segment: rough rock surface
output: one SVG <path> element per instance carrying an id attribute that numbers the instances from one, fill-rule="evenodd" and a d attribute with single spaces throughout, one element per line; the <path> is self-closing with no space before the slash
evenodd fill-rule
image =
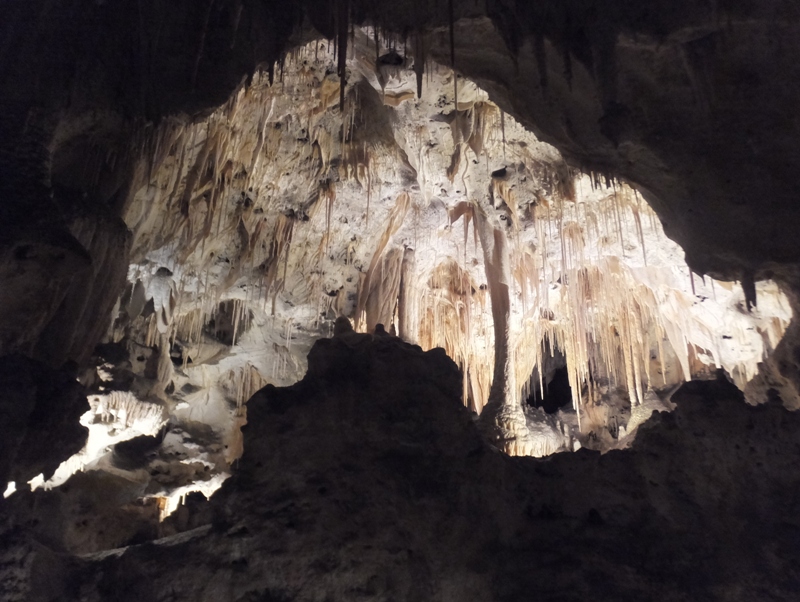
<path id="1" fill-rule="evenodd" d="M 799 128 L 792 116 L 798 100 L 798 10 L 793 0 L 726 0 L 702 5 L 690 0 L 567 0 L 424 3 L 415 1 L 233 0 L 161 2 L 15 0 L 0 26 L 0 309 L 0 353 L 19 351 L 58 366 L 64 359 L 87 360 L 124 280 L 126 240 L 118 219 L 138 184 L 148 182 L 155 163 L 142 164 L 140 156 L 165 157 L 171 152 L 170 139 L 153 135 L 167 122 L 197 126 L 259 70 L 282 86 L 286 54 L 321 36 L 347 41 L 345 22 L 374 25 L 393 45 L 385 71 L 403 48 L 445 65 L 478 83 L 503 110 L 556 146 L 573 167 L 623 178 L 637 187 L 656 210 L 670 236 L 682 244 L 694 270 L 751 283 L 755 277 L 774 277 L 786 286 L 800 254 L 793 228 L 797 215 L 794 175 L 800 162 Z M 790 404 L 797 400 L 798 377 L 790 351 L 786 361 L 773 361 L 759 383 L 758 397 L 774 388 Z M 263 382 L 250 371 L 225 381 L 233 389 L 252 391 Z M 340 75 L 330 69 L 330 84 L 354 74 L 340 64 Z M 95 219 L 110 228 L 89 240 Z M 88 216 L 87 227 L 76 233 L 75 215 Z M 207 178 L 199 163 L 194 180 Z"/>
<path id="2" fill-rule="evenodd" d="M 193 600 L 481 600 L 794 600 L 800 586 L 797 464 L 800 417 L 776 405 L 746 406 L 739 391 L 725 381 L 688 383 L 673 397 L 678 410 L 657 416 L 641 428 L 633 449 L 600 454 L 586 450 L 542 460 L 507 457 L 487 447 L 460 401 L 460 376 L 455 366 L 441 351 L 424 352 L 395 338 L 345 333 L 317 343 L 309 355 L 309 373 L 303 381 L 289 388 L 266 387 L 250 401 L 244 455 L 235 474 L 206 505 L 195 506 L 194 529 L 166 539 L 82 558 L 57 555 L 19 525 L 4 532 L 3 594 L 10 600 Z"/>
<path id="3" fill-rule="evenodd" d="M 48 364 L 59 366 L 68 359 L 84 365 L 94 348 L 108 329 L 110 313 L 125 285 L 123 266 L 127 266 L 131 237 L 123 220 L 108 217 L 85 216 L 72 219 L 70 226 L 71 233 L 86 250 L 91 260 L 90 268 L 74 278 L 62 302 L 41 335 L 34 351 L 35 356 Z"/>
<path id="4" fill-rule="evenodd" d="M 86 441 L 88 432 L 79 422 L 79 418 L 88 408 L 84 389 L 67 370 L 55 370 L 41 363 L 19 355 L 9 355 L 0 358 L 0 483 L 4 484 L 10 481 L 22 483 L 42 473 L 49 479 L 61 462 L 80 450 Z"/>
<path id="5" fill-rule="evenodd" d="M 346 18 L 404 37 L 412 48 L 478 82 L 496 104 L 558 149 L 573 167 L 623 178 L 642 192 L 696 271 L 746 283 L 745 307 L 756 278 L 772 277 L 797 294 L 796 174 L 800 165 L 800 122 L 794 117 L 800 96 L 800 14 L 795 0 L 540 0 L 421 2 L 414 0 L 208 0 L 94 0 L 12 0 L 0 25 L 0 355 L 18 351 L 57 367 L 65 360 L 85 361 L 105 327 L 128 266 L 126 233 L 119 220 L 137 183 L 148 181 L 153 165 L 137 159 L 169 155 L 171 145 L 152 133 L 169 121 L 197 127 L 259 69 L 281 84 L 283 53 L 320 36 L 347 38 Z M 206 510 L 176 518 L 186 526 L 198 525 L 212 509 L 216 521 L 195 539 L 134 548 L 104 561 L 71 559 L 52 550 L 96 549 L 149 536 L 146 525 L 96 537 L 62 530 L 56 515 L 29 540 L 26 514 L 14 514 L 2 533 L 3 595 L 9 599 L 122 598 L 253 599 L 299 598 L 518 599 L 522 597 L 636 599 L 791 599 L 796 580 L 796 418 L 772 406 L 751 410 L 731 401 L 739 395 L 719 385 L 691 385 L 676 414 L 642 426 L 635 450 L 598 456 L 587 452 L 545 463 L 505 459 L 482 448 L 462 410 L 434 410 L 413 400 L 456 399 L 420 382 L 396 382 L 397 360 L 382 378 L 381 393 L 364 400 L 371 381 L 347 380 L 368 372 L 364 358 L 355 375 L 318 373 L 351 393 L 325 397 L 308 382 L 299 386 L 308 416 L 289 406 L 278 424 L 251 420 L 266 435 L 242 461 L 242 472 Z M 4 358 L 0 404 L 6 436 L 0 461 L 4 472 L 24 481 L 33 469 L 48 473 L 78 439 L 75 410 L 82 402 L 71 376 L 41 397 L 42 366 Z M 130 351 L 130 370 L 144 393 L 134 401 L 97 394 L 98 415 L 137 407 L 177 386 L 163 376 L 183 359 L 210 359 L 197 349 L 168 348 L 160 330 L 160 353 L 149 339 Z M 796 323 L 748 392 L 754 400 L 778 398 L 796 406 L 799 379 Z M 83 475 L 63 497 L 62 511 L 74 521 L 113 491 L 130 495 L 133 486 L 104 475 Z M 172 312 L 169 291 L 159 276 L 156 307 L 133 285 L 128 315 Z M 380 415 L 418 411 L 425 445 Z M 248 370 L 247 377 L 220 380 L 240 400 L 263 383 Z M 179 383 L 175 409 L 190 417 L 195 385 Z M 141 466 L 143 450 L 127 448 L 114 456 L 121 467 Z M 335 487 L 313 483 L 317 464 L 336 476 Z M 309 427 L 315 419 L 336 426 L 329 441 Z M 61 447 L 50 428 L 65 426 L 76 435 Z M 391 461 L 399 440 L 423 447 Z M 206 465 L 177 456 L 173 464 L 198 473 Z M 359 407 L 351 416 L 331 416 L 335 403 Z M 266 409 L 279 407 L 293 394 L 273 392 Z M 294 451 L 264 460 L 258 446 Z M 328 505 L 319 487 L 335 492 L 341 506 Z M 227 508 L 248 510 L 242 529 Z M 167 453 L 195 442 L 180 435 Z M 386 432 L 380 442 L 361 433 Z M 123 520 L 111 513 L 94 522 Z M 348 452 L 328 458 L 326 448 Z M 453 56 L 448 21 L 454 22 Z M 167 480 L 183 485 L 181 473 Z M 438 476 L 433 485 L 419 474 Z"/>
<path id="6" fill-rule="evenodd" d="M 798 11 L 792 0 L 698 2 L 653 0 L 495 0 L 485 3 L 453 1 L 457 70 L 481 83 L 505 109 L 576 163 L 624 176 L 642 188 L 698 272 L 714 271 L 736 279 L 743 271 L 766 273 L 781 264 L 797 263 L 797 241 L 787 224 L 797 218 L 793 179 L 800 160 L 798 122 L 790 118 L 798 98 Z M 3 159 L 3 213 L 29 223 L 40 219 L 59 203 L 47 197 L 51 155 L 54 160 L 52 181 L 91 193 L 92 200 L 118 207 L 130 182 L 136 125 L 183 111 L 195 115 L 221 104 L 241 81 L 260 65 L 270 65 L 314 30 L 332 38 L 341 4 L 357 22 L 374 22 L 391 32 L 430 32 L 430 54 L 449 64 L 448 3 L 354 0 L 348 4 L 311 0 L 291 2 L 230 0 L 215 2 L 67 2 L 58 4 L 14 1 L 3 25 L 4 44 L 0 53 Z M 101 169 L 96 183 L 89 181 L 87 165 Z"/>
<path id="7" fill-rule="evenodd" d="M 622 387 L 622 405 L 639 406 L 649 390 L 664 391 L 717 365 L 743 387 L 778 340 L 792 313 L 775 284 L 757 284 L 758 309 L 750 313 L 742 287 L 693 277 L 679 247 L 666 237 L 654 214 L 630 187 L 596 173 L 576 175 L 552 146 L 546 145 L 497 108 L 473 82 L 461 80 L 455 90 L 452 69 L 427 60 L 422 49 L 399 55 L 399 38 L 375 42 L 375 30 L 354 26 L 348 52 L 345 110 L 341 111 L 335 55 L 329 45 L 313 42 L 295 49 L 282 64 L 279 83 L 263 71 L 204 120 L 166 119 L 152 135 L 159 141 L 141 154 L 141 177 L 122 213 L 133 234 L 127 290 L 121 295 L 109 339 L 129 347 L 129 355 L 120 366 L 134 382 L 107 382 L 108 364 L 91 378 L 102 387 L 123 390 L 163 407 L 173 429 L 199 422 L 211 428 L 229 451 L 212 459 L 214 473 L 222 475 L 240 454 L 239 428 L 243 403 L 265 384 L 290 385 L 305 374 L 307 352 L 314 340 L 329 333 L 336 315 L 353 316 L 357 329 L 373 332 L 379 322 L 425 348 L 442 347 L 464 372 L 463 402 L 479 413 L 486 404 L 494 379 L 509 406 L 490 421 L 503 433 L 497 445 L 510 454 L 544 456 L 579 444 L 602 449 L 616 446 L 619 428 L 631 430 L 621 412 L 608 411 L 600 389 Z M 565 353 L 575 415 L 548 419 L 517 407 L 541 382 L 533 374 L 544 359 L 548 340 Z M 493 312 L 508 281 L 508 373 L 492 378 L 497 331 L 505 332 Z M 184 489 L 148 491 L 169 497 L 173 508 Z M 418 98 L 418 67 L 425 65 L 425 80 Z M 497 235 L 499 260 L 487 260 Z M 86 453 L 79 465 L 98 467 Z M 124 429 L 109 424 L 119 442 Z M 90 447 L 108 454 L 93 438 Z"/>

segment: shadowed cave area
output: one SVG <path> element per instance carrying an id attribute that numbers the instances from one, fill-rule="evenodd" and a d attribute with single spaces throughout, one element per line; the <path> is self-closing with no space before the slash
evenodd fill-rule
<path id="1" fill-rule="evenodd" d="M 540 407 L 544 409 L 546 413 L 551 414 L 555 413 L 561 408 L 571 403 L 572 399 L 572 394 L 569 382 L 566 366 L 555 369 L 553 373 L 552 378 L 547 384 L 543 392 L 537 389 L 534 392 L 526 401 L 530 405 L 534 407 Z"/>
<path id="2" fill-rule="evenodd" d="M 800 438 L 800 343 L 796 323 L 798 259 L 796 179 L 800 163 L 800 9 L 791 1 L 527 0 L 446 1 L 274 0 L 10 0 L 0 27 L 0 485 L 0 599 L 12 601 L 249 601 L 796 600 L 800 594 Z"/>
<path id="3" fill-rule="evenodd" d="M 533 383 L 533 390 L 524 401 L 532 407 L 540 407 L 548 414 L 554 414 L 560 409 L 571 404 L 573 397 L 569 380 L 569 375 L 564 354 L 557 348 L 551 351 L 548 344 L 543 351 L 543 360 L 537 370 L 542 370 L 543 376 L 541 384 L 538 383 L 538 373 L 533 374 L 530 379 Z"/>

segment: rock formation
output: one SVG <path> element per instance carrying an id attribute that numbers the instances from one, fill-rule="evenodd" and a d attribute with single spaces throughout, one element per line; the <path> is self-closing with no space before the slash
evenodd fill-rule
<path id="1" fill-rule="evenodd" d="M 690 383 L 673 397 L 677 410 L 659 414 L 644 426 L 631 449 L 604 454 L 586 450 L 542 460 L 506 457 L 486 444 L 460 398 L 462 376 L 441 350 L 424 352 L 395 338 L 345 333 L 317 342 L 310 352 L 308 374 L 292 388 L 266 387 L 249 401 L 244 453 L 235 473 L 207 503 L 190 505 L 183 515 L 169 520 L 190 530 L 152 542 L 79 557 L 57 556 L 33 542 L 18 547 L 16 561 L 3 563 L 4 600 L 233 600 L 519 600 L 533 597 L 549 600 L 795 599 L 798 584 L 796 531 L 797 439 L 800 417 L 775 404 L 746 406 L 739 391 L 725 380 Z M 4 550 L 19 533 L 5 530 Z M 44 570 L 48 580 L 30 579 Z"/>
<path id="2" fill-rule="evenodd" d="M 47 599 L 61 595 L 105 597 L 132 573 L 146 581 L 128 594 L 163 599 L 172 561 L 148 565 L 139 546 L 105 560 L 115 576 L 97 576 L 98 557 L 75 558 L 184 532 L 189 555 L 206 546 L 235 557 L 226 539 L 236 509 L 261 526 L 255 506 L 236 486 L 281 497 L 266 480 L 284 483 L 296 504 L 310 504 L 311 493 L 270 464 L 260 476 L 254 467 L 296 450 L 292 462 L 323 462 L 309 441 L 329 402 L 351 404 L 341 445 L 371 449 L 376 430 L 387 429 L 384 451 L 365 456 L 358 471 L 383 473 L 382 454 L 404 454 L 404 433 L 384 423 L 396 415 L 427 436 L 407 443 L 425 449 L 394 462 L 406 486 L 385 477 L 357 485 L 397 511 L 398 521 L 360 506 L 349 512 L 362 518 L 379 566 L 346 592 L 341 561 L 331 571 L 332 597 L 519 599 L 527 585 L 505 591 L 497 583 L 524 583 L 492 569 L 474 576 L 479 556 L 541 553 L 539 526 L 521 524 L 512 488 L 531 493 L 540 470 L 577 475 L 553 483 L 546 513 L 586 513 L 590 524 L 630 529 L 608 504 L 572 510 L 584 486 L 602 501 L 631 492 L 622 510 L 668 542 L 655 551 L 668 559 L 687 553 L 707 585 L 677 579 L 665 598 L 761 596 L 753 549 L 769 560 L 770 596 L 787 598 L 793 573 L 778 557 L 795 551 L 768 528 L 762 540 L 732 521 L 737 512 L 768 522 L 773 500 L 745 499 L 745 473 L 770 491 L 795 485 L 782 468 L 758 477 L 736 447 L 721 443 L 723 430 L 775 419 L 773 440 L 790 441 L 793 421 L 777 407 L 800 408 L 796 309 L 798 293 L 795 174 L 800 163 L 800 133 L 796 119 L 800 15 L 791 0 L 713 2 L 493 0 L 484 3 L 339 0 L 82 1 L 12 1 L 0 28 L 0 406 L 4 508 L 5 592 Z M 563 555 L 589 561 L 581 545 L 606 550 L 598 579 L 580 568 L 572 575 L 583 596 L 648 597 L 659 578 L 649 564 L 632 566 L 611 548 L 612 536 L 565 530 L 561 522 L 544 541 L 568 540 Z M 456 526 L 476 503 L 489 510 L 472 544 L 461 534 L 425 540 L 453 491 L 430 484 L 434 510 L 428 518 L 404 500 L 423 465 L 465 487 Z M 323 598 L 297 580 L 262 583 L 245 562 L 243 582 L 224 595 L 213 589 L 227 578 L 197 584 L 196 598 Z M 704 489 L 687 484 L 709 479 L 706 464 L 675 477 L 702 519 L 658 488 L 654 472 L 670 470 L 703 451 L 731 470 Z M 407 574 L 389 569 L 383 521 L 414 524 Z M 736 533 L 753 544 L 709 565 L 699 541 L 677 537 L 694 525 L 708 529 L 716 543 Z M 303 433 L 296 441 L 278 429 L 284 414 L 260 414 L 294 393 L 318 400 L 305 417 L 287 411 Z M 691 397 L 740 398 L 720 380 L 724 374 L 756 409 L 714 404 L 717 427 Z M 313 538 L 298 544 L 284 568 L 292 574 L 317 574 L 318 559 L 303 569 Z M 359 386 L 387 391 L 373 415 Z M 717 434 L 707 450 L 685 435 L 710 430 Z M 739 500 L 711 520 L 712 498 Z M 345 531 L 342 508 L 319 503 L 320 517 L 330 512 Z M 730 443 L 762 449 L 750 434 L 736 432 Z M 662 445 L 674 455 L 658 470 L 651 457 Z M 558 456 L 541 463 L 496 455 L 487 445 L 509 456 Z M 266 443 L 241 434 L 247 424 L 268 434 Z M 398 374 L 375 373 L 384 353 Z M 349 534 L 337 531 L 331 545 L 346 551 Z M 447 399 L 420 410 L 418 396 Z M 624 533 L 614 540 L 633 549 L 638 545 Z M 667 562 L 662 576 L 681 573 Z"/>

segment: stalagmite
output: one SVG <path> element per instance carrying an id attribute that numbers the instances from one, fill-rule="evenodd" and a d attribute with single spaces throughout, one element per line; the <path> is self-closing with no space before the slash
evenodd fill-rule
<path id="1" fill-rule="evenodd" d="M 418 325 L 416 317 L 418 309 L 415 305 L 417 287 L 414 280 L 415 266 L 415 249 L 406 247 L 402 259 L 401 276 L 398 300 L 398 333 L 402 339 L 415 344 L 417 340 Z"/>
<path id="2" fill-rule="evenodd" d="M 514 445 L 517 439 L 524 440 L 528 436 L 526 421 L 519 402 L 514 371 L 514 347 L 510 340 L 510 308 L 509 285 L 511 281 L 507 237 L 502 229 L 480 204 L 475 203 L 474 207 L 475 225 L 481 242 L 492 309 L 494 336 L 494 365 L 492 385 L 487 403 L 481 415 L 482 423 L 497 446 L 502 450 Z"/>

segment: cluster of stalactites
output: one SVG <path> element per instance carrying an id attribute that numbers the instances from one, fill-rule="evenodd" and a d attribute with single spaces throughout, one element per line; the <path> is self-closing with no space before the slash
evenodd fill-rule
<path id="1" fill-rule="evenodd" d="M 526 382 L 523 376 L 532 374 L 534 367 L 542 365 L 542 354 L 545 349 L 560 349 L 566 357 L 573 397 L 573 407 L 580 413 L 581 406 L 594 398 L 593 383 L 605 379 L 626 389 L 634 406 L 643 402 L 645 390 L 652 384 L 651 353 L 655 348 L 663 379 L 663 361 L 664 323 L 670 320 L 662 311 L 657 294 L 649 285 L 636 279 L 628 266 L 620 258 L 626 254 L 624 238 L 631 230 L 622 225 L 632 221 L 646 267 L 646 249 L 641 220 L 642 207 L 636 194 L 617 183 L 613 194 L 598 202 L 577 204 L 561 202 L 554 208 L 543 208 L 544 213 L 537 222 L 540 253 L 538 259 L 522 253 L 515 263 L 517 284 L 534 300 L 532 315 L 523 320 L 521 335 L 517 343 L 517 369 L 521 382 Z M 555 238 L 559 241 L 560 262 L 548 261 L 547 241 Z M 612 240 L 619 241 L 619 249 L 602 249 Z M 545 230 L 557 228 L 558 237 Z M 678 354 L 686 350 L 684 345 L 676 348 Z M 596 250 L 597 256 L 590 256 L 589 249 Z"/>
<path id="2" fill-rule="evenodd" d="M 177 339 L 202 344 L 204 332 L 234 283 L 250 276 L 245 298 L 233 301 L 233 345 L 238 337 L 238 324 L 253 318 L 248 308 L 261 303 L 265 313 L 275 315 L 276 298 L 290 276 L 290 254 L 295 252 L 291 266 L 319 266 L 330 253 L 337 187 L 328 170 L 338 169 L 339 180 L 358 183 L 366 193 L 366 222 L 369 227 L 372 182 L 385 178 L 382 154 L 357 137 L 358 86 L 351 87 L 352 102 L 344 109 L 349 11 L 347 0 L 338 0 L 337 58 L 339 82 L 317 78 L 303 62 L 312 61 L 310 46 L 290 58 L 300 77 L 285 80 L 292 90 L 274 90 L 257 77 L 201 125 L 167 122 L 145 146 L 147 203 L 167 206 L 167 218 L 155 227 L 134 206 L 127 217 L 141 248 L 154 247 L 154 241 L 179 240 L 177 264 L 199 266 L 193 273 L 183 272 L 166 286 L 155 278 L 133 288 L 139 307 L 144 287 L 156 306 L 145 337 L 147 344 L 171 344 Z M 488 192 L 490 208 L 507 211 L 512 315 L 508 334 L 519 398 L 531 392 L 530 374 L 540 374 L 544 350 L 560 349 L 566 356 L 576 411 L 595 397 L 594 384 L 604 379 L 627 390 L 634 406 L 643 402 L 648 388 L 664 386 L 665 358 L 676 356 L 684 379 L 692 376 L 693 344 L 691 333 L 708 327 L 695 323 L 688 309 L 694 299 L 651 277 L 645 238 L 664 237 L 653 214 L 634 191 L 607 177 L 574 178 L 545 168 L 543 188 L 553 193 L 530 200 L 505 176 L 493 173 L 487 188 L 469 191 L 466 185 L 469 152 L 489 163 L 490 146 L 495 153 L 500 138 L 505 161 L 506 118 L 492 102 L 458 103 L 456 77 L 455 109 L 449 117 L 454 149 L 446 175 L 451 182 L 461 177 L 466 198 Z M 396 324 L 399 335 L 427 347 L 442 346 L 462 367 L 464 402 L 479 412 L 487 403 L 492 382 L 495 339 L 484 278 L 469 267 L 478 258 L 473 201 L 465 199 L 449 209 L 449 227 L 462 220 L 464 236 L 459 253 L 436 264 L 431 272 L 419 273 L 412 246 L 395 240 L 416 201 L 405 191 L 399 194 L 371 249 L 371 262 L 361 276 L 355 315 L 356 327 L 372 331 L 377 323 Z M 265 175 L 268 166 L 291 152 L 308 177 L 308 193 L 300 211 L 279 206 Z M 311 269 L 309 297 L 318 299 L 317 316 L 344 311 L 340 296 L 330 299 Z M 286 147 L 286 137 L 278 123 L 289 118 L 304 124 L 308 152 Z M 276 114 L 281 98 L 308 92 L 314 97 L 306 115 Z M 419 94 L 428 54 L 425 33 L 416 32 L 411 43 Z M 225 258 L 231 266 L 223 277 L 209 275 L 220 261 L 211 240 L 235 240 L 236 256 Z M 296 252 L 295 242 L 308 242 L 303 223 L 324 209 L 325 234 Z M 634 241 L 644 269 L 632 270 L 623 259 Z M 341 129 L 324 120 L 339 95 Z M 236 385 L 238 400 L 251 388 L 243 371 Z M 381 33 L 374 32 L 377 65 L 381 65 Z M 591 188 L 594 200 L 587 201 L 576 188 Z M 473 223 L 473 255 L 468 254 L 469 224 Z M 397 43 L 383 34 L 382 45 L 391 48 Z M 747 379 L 753 374 L 749 364 L 740 370 Z M 748 281 L 745 290 L 748 305 L 753 298 Z M 535 230 L 533 241 L 521 232 Z"/>
<path id="3" fill-rule="evenodd" d="M 425 348 L 442 347 L 459 365 L 462 371 L 462 393 L 465 404 L 476 412 L 480 412 L 487 402 L 492 382 L 492 369 L 494 358 L 493 346 L 486 346 L 492 335 L 492 323 L 488 307 L 488 296 L 467 272 L 452 257 L 439 264 L 419 294 L 419 342 Z"/>
<path id="4" fill-rule="evenodd" d="M 511 220 L 511 246 L 513 326 L 509 330 L 516 382 L 521 384 L 517 399 L 525 399 L 535 386 L 543 391 L 543 354 L 559 349 L 566 357 L 574 407 L 580 420 L 583 407 L 599 398 L 598 383 L 627 391 L 633 408 L 645 403 L 649 390 L 676 384 L 667 380 L 668 362 L 679 364 L 679 376 L 689 381 L 700 365 L 698 355 L 710 356 L 716 368 L 721 366 L 720 352 L 712 347 L 704 350 L 699 342 L 721 336 L 690 311 L 700 297 L 682 292 L 670 279 L 670 269 L 648 267 L 646 240 L 666 241 L 654 215 L 635 192 L 617 182 L 610 183 L 611 193 L 596 201 L 571 202 L 564 198 L 553 204 L 541 204 L 533 210 L 537 243 L 523 243 L 514 233 L 519 221 Z M 436 266 L 420 295 L 418 341 L 425 347 L 442 346 L 463 370 L 463 402 L 478 412 L 486 405 L 492 381 L 495 335 L 485 293 L 468 272 L 468 232 L 474 205 L 462 202 L 450 210 L 450 223 L 464 220 L 463 258 L 448 258 Z M 753 376 L 754 362 L 744 362 L 739 366 L 726 366 L 741 385 Z M 767 333 L 773 348 L 786 326 L 785 319 L 770 320 Z M 507 203 L 514 202 L 511 192 L 498 186 L 493 190 Z M 641 252 L 634 269 L 623 258 Z M 685 267 L 687 278 L 695 279 Z"/>
<path id="5" fill-rule="evenodd" d="M 155 311 L 144 317 L 143 343 L 173 348 L 176 339 L 187 345 L 203 345 L 206 332 L 238 281 L 248 282 L 232 301 L 234 314 L 241 314 L 245 331 L 255 309 L 274 316 L 277 298 L 291 277 L 290 262 L 309 270 L 304 277 L 308 299 L 317 298 L 321 317 L 331 309 L 338 313 L 341 297 L 331 298 L 323 288 L 321 265 L 332 252 L 332 220 L 336 195 L 335 181 L 355 181 L 367 192 L 367 221 L 372 184 L 370 172 L 372 150 L 367 143 L 351 141 L 356 127 L 357 87 L 341 128 L 326 118 L 326 112 L 344 86 L 335 86 L 324 73 L 331 56 L 330 49 L 320 54 L 318 44 L 299 49 L 289 60 L 294 76 L 283 81 L 279 91 L 266 83 L 264 75 L 258 75 L 204 122 L 191 124 L 168 120 L 141 143 L 140 185 L 132 186 L 137 195 L 128 202 L 125 219 L 135 232 L 134 256 L 141 256 L 166 241 L 177 241 L 170 267 L 156 274 L 133 273 L 130 298 L 125 301 L 131 322 L 144 313 L 147 300 L 152 299 Z M 287 120 L 301 125 L 308 142 L 289 150 L 302 153 L 291 165 L 306 172 L 309 190 L 298 206 L 285 207 L 272 179 L 285 170 L 272 167 L 289 154 L 284 147 L 293 143 L 285 134 Z M 306 94 L 311 90 L 307 116 L 294 114 L 279 106 L 283 99 L 294 94 Z M 309 246 L 309 224 L 324 212 L 325 234 Z M 234 316 L 233 346 L 239 337 L 238 326 L 242 320 Z M 340 45 L 338 57 L 346 57 L 346 47 Z M 347 260 L 350 264 L 354 248 L 348 247 Z M 162 212 L 152 212 L 151 207 L 164 207 Z M 339 169 L 335 177 L 329 174 L 330 169 Z"/>

